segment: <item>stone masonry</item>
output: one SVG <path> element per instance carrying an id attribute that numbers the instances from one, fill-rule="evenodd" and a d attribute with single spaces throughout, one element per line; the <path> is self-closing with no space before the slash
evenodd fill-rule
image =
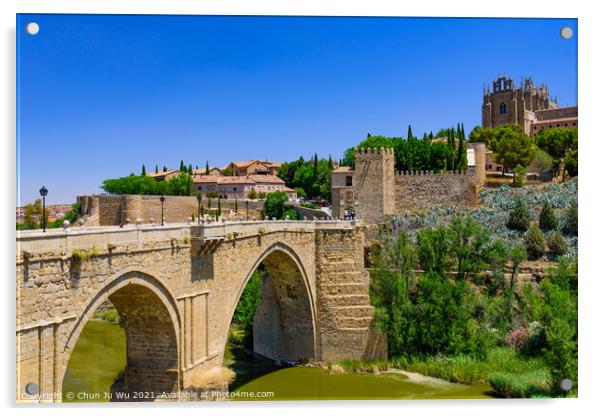
<path id="1" fill-rule="evenodd" d="M 127 339 L 127 363 L 122 391 L 147 391 L 149 400 L 160 399 L 161 393 L 203 387 L 191 385 L 191 380 L 209 369 L 221 366 L 231 320 L 242 291 L 256 268 L 263 263 L 268 273 L 264 282 L 254 327 L 255 347 L 261 355 L 280 360 L 333 360 L 383 357 L 386 353 L 386 341 L 373 328 L 374 312 L 368 297 L 368 278 L 363 261 L 364 227 L 351 221 L 251 221 L 197 225 L 179 224 L 81 228 L 77 229 L 19 232 L 17 239 L 17 401 L 59 401 L 65 369 L 82 329 L 98 307 L 110 299 L 122 319 Z M 39 386 L 39 395 L 28 395 L 25 388 L 30 382 Z"/>
<path id="2" fill-rule="evenodd" d="M 468 148 L 469 156 L 469 166 L 466 172 L 435 173 L 431 172 L 395 172 L 395 162 L 393 149 L 357 149 L 355 155 L 355 167 L 352 186 L 333 186 L 332 191 L 332 209 L 334 218 L 342 218 L 346 210 L 352 210 L 357 218 L 369 224 L 381 223 L 388 216 L 411 209 L 425 208 L 436 205 L 466 205 L 473 206 L 478 203 L 478 193 L 485 181 L 485 157 L 486 149 L 484 143 L 470 143 Z"/>

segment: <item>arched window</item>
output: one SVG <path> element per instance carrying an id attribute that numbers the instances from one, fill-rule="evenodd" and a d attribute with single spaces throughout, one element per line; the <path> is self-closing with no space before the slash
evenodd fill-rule
<path id="1" fill-rule="evenodd" d="M 502 103 L 500 106 L 500 114 L 506 114 L 507 112 L 507 107 L 505 103 Z"/>

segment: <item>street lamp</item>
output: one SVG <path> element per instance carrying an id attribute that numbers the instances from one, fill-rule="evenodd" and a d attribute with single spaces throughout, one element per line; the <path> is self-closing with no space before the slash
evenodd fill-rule
<path id="1" fill-rule="evenodd" d="M 42 196 L 43 204 L 42 216 L 43 232 L 47 231 L 46 230 L 46 220 L 45 201 L 45 197 L 46 197 L 48 193 L 48 189 L 43 186 L 42 187 L 39 191 L 40 195 Z"/>
<path id="2" fill-rule="evenodd" d="M 200 191 L 197 195 L 198 211 L 197 209 L 198 224 L 200 224 L 201 218 L 201 211 L 202 195 Z"/>
<path id="3" fill-rule="evenodd" d="M 165 199 L 164 195 L 162 195 L 160 196 L 161 208 L 161 225 L 164 226 L 164 203 Z"/>

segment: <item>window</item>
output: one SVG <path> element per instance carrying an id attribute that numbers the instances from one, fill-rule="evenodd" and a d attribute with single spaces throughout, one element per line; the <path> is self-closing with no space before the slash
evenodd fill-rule
<path id="1" fill-rule="evenodd" d="M 506 114 L 507 112 L 507 107 L 505 103 L 502 103 L 500 106 L 500 114 Z"/>
<path id="2" fill-rule="evenodd" d="M 352 176 L 346 176 L 346 186 L 352 186 Z"/>

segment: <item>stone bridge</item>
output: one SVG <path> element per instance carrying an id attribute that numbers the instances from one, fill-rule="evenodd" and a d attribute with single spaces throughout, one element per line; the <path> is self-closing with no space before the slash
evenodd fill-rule
<path id="1" fill-rule="evenodd" d="M 373 358 L 382 354 L 383 339 L 373 328 L 373 309 L 369 304 L 368 275 L 364 267 L 364 229 L 359 223 L 339 221 L 259 221 L 209 224 L 132 225 L 124 227 L 71 228 L 66 230 L 30 231 L 18 233 L 16 268 L 17 292 L 17 401 L 60 401 L 63 380 L 70 356 L 86 323 L 100 305 L 109 300 L 117 309 L 126 334 L 127 363 L 124 373 L 124 390 L 134 392 L 177 392 L 190 387 L 193 379 L 214 367 L 221 366 L 232 316 L 245 285 L 260 263 L 265 266 L 268 277 L 263 281 L 260 299 L 254 319 L 254 352 L 275 360 L 327 360 Z M 30 395 L 27 387 L 28 383 L 36 383 L 38 395 Z"/>

